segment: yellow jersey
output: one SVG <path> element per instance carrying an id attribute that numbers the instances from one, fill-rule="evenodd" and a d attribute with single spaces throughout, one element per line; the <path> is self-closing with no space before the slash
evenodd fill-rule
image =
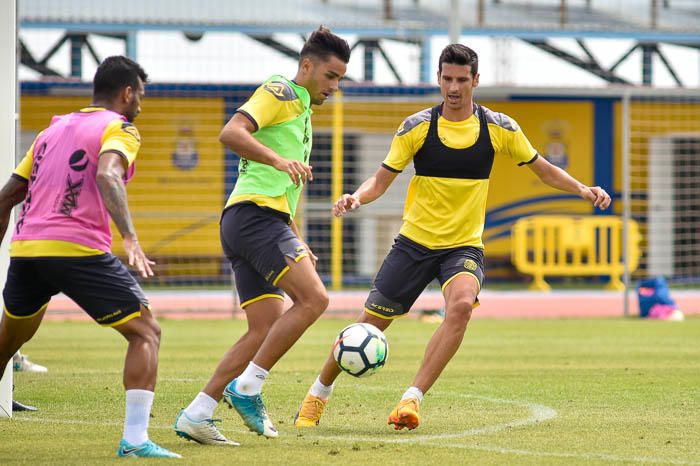
<path id="1" fill-rule="evenodd" d="M 531 163 L 537 158 L 537 153 L 515 121 L 506 115 L 475 104 L 473 114 L 465 121 L 450 121 L 441 116 L 441 106 L 423 110 L 405 119 L 399 127 L 394 137 L 388 154 L 382 164 L 384 168 L 396 172 L 402 172 L 412 160 L 417 171 L 410 182 L 406 198 L 400 234 L 430 249 L 442 249 L 466 246 L 483 247 L 482 236 L 484 228 L 487 194 L 493 157 L 507 156 L 520 165 Z"/>

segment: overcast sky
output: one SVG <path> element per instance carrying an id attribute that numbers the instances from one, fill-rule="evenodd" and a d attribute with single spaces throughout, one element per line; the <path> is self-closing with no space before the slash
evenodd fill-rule
<path id="1" fill-rule="evenodd" d="M 137 58 L 154 82 L 223 83 L 258 83 L 276 72 L 292 77 L 296 70 L 296 62 L 242 34 L 214 32 L 205 34 L 201 40 L 194 42 L 187 39 L 180 32 L 138 32 L 137 37 Z M 516 39 L 469 36 L 461 36 L 461 42 L 473 48 L 480 56 L 481 86 L 511 85 L 520 86 L 595 87 L 608 86 L 605 81 L 572 65 L 568 64 Z M 698 50 L 662 44 L 661 49 L 670 61 L 686 87 L 700 87 L 700 54 Z M 420 49 L 416 46 L 394 41 L 381 41 L 406 85 L 419 83 L 419 57 Z M 602 66 L 609 67 L 635 43 L 631 40 L 609 39 L 590 39 L 585 42 Z M 42 57 L 63 34 L 63 30 L 47 29 L 21 29 L 19 34 L 36 59 Z M 124 41 L 90 35 L 90 41 L 100 57 L 125 53 Z M 641 83 L 641 53 L 637 50 L 617 70 L 620 76 L 634 83 Z M 654 86 L 675 88 L 675 83 L 659 59 L 654 57 Z M 63 74 L 69 73 L 69 45 L 67 42 L 47 65 Z M 393 85 L 396 81 L 383 60 L 379 57 L 375 62 L 375 83 Z M 348 75 L 359 81 L 363 76 L 363 53 L 359 46 L 353 53 L 348 69 Z M 434 84 L 439 52 L 449 42 L 446 36 L 436 36 L 432 41 L 431 79 Z M 586 58 L 573 39 L 552 39 L 551 42 L 577 56 Z M 90 81 L 97 65 L 85 50 L 83 56 L 83 80 Z M 281 34 L 274 37 L 294 49 L 300 49 L 302 43 L 299 35 Z M 21 80 L 41 79 L 37 72 L 20 65 L 19 76 Z M 352 44 L 357 39 L 352 36 L 344 36 Z"/>

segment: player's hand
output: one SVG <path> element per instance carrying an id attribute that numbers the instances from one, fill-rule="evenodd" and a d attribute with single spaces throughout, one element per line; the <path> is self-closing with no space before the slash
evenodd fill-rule
<path id="1" fill-rule="evenodd" d="M 315 268 L 318 261 L 318 258 L 311 249 L 306 242 L 302 242 L 308 253 L 313 266 Z"/>
<path id="2" fill-rule="evenodd" d="M 293 183 L 297 186 L 313 180 L 312 167 L 300 161 L 290 160 L 279 158 L 279 159 L 274 166 L 277 170 L 287 173 Z"/>
<path id="3" fill-rule="evenodd" d="M 333 206 L 333 214 L 337 217 L 341 217 L 350 210 L 350 211 L 358 209 L 361 205 L 359 198 L 353 195 L 349 194 L 343 194 Z"/>
<path id="4" fill-rule="evenodd" d="M 156 263 L 147 258 L 140 246 L 138 239 L 131 237 L 127 237 L 123 239 L 123 244 L 127 257 L 129 266 L 136 270 L 141 277 L 146 278 L 154 276 L 154 273 L 151 267 Z"/>
<path id="5" fill-rule="evenodd" d="M 606 210 L 609 206 L 611 202 L 611 198 L 609 194 L 602 188 L 598 186 L 588 187 L 586 191 L 584 191 L 584 198 L 590 200 L 594 206 L 602 210 Z"/>

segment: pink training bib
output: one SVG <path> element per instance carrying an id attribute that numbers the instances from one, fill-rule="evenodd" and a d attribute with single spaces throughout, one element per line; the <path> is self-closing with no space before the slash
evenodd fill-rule
<path id="1" fill-rule="evenodd" d="M 109 214 L 104 204 L 96 182 L 96 174 L 103 133 L 107 125 L 116 119 L 127 121 L 123 115 L 107 110 L 90 112 L 79 112 L 53 117 L 51 124 L 35 142 L 32 169 L 28 185 L 28 192 L 20 215 L 15 225 L 12 241 L 41 240 L 53 240 L 68 241 L 106 252 L 111 252 L 112 237 L 109 222 Z M 128 169 L 125 184 L 132 178 L 135 168 L 133 163 Z"/>

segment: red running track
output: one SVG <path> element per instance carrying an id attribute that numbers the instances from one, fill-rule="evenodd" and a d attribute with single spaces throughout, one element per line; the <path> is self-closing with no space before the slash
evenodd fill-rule
<path id="1" fill-rule="evenodd" d="M 540 319 L 557 318 L 618 317 L 623 316 L 624 308 L 623 294 L 619 292 L 597 291 L 565 291 L 544 293 L 521 291 L 514 292 L 490 291 L 486 290 L 480 294 L 481 306 L 474 311 L 473 318 L 509 319 Z M 233 293 L 224 291 L 158 291 L 147 293 L 156 316 L 175 319 L 212 319 L 243 318 L 244 313 L 235 310 Z M 348 291 L 344 292 L 329 292 L 331 302 L 325 316 L 352 317 L 362 309 L 367 295 L 367 291 Z M 51 320 L 86 320 L 90 318 L 64 295 L 58 295 L 51 301 L 45 318 Z M 673 290 L 673 297 L 686 315 L 700 314 L 700 291 L 683 291 Z M 422 293 L 409 315 L 416 317 L 419 310 L 440 309 L 445 303 L 439 290 Z M 629 293 L 630 315 L 638 315 L 637 299 L 634 293 Z"/>

